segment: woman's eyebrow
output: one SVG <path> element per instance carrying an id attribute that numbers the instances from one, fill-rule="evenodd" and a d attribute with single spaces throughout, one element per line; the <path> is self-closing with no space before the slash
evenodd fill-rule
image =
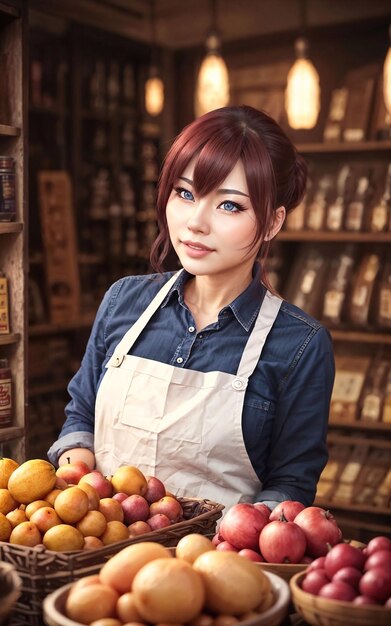
<path id="1" fill-rule="evenodd" d="M 234 194 L 249 197 L 249 195 L 242 192 L 238 190 L 221 188 L 223 189 L 219 189 L 216 191 L 220 194 Z M 179 179 L 184 181 L 193 186 L 193 181 L 184 176 L 180 176 Z"/>

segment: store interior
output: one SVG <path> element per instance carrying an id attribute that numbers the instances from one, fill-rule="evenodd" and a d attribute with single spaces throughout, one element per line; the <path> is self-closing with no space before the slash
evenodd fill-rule
<path id="1" fill-rule="evenodd" d="M 149 250 L 156 235 L 155 194 L 161 163 L 175 135 L 196 116 L 197 75 L 206 52 L 208 36 L 215 28 L 220 38 L 220 52 L 228 70 L 230 104 L 247 104 L 266 111 L 278 121 L 308 161 L 310 175 L 305 201 L 293 212 L 273 244 L 268 271 L 277 292 L 327 325 L 334 340 L 337 374 L 331 406 L 328 438 L 330 458 L 319 483 L 316 502 L 334 512 L 350 537 L 364 541 L 377 534 L 390 534 L 391 516 L 391 110 L 387 110 L 384 88 L 384 62 L 390 46 L 391 7 L 386 0 L 317 0 L 218 0 L 154 0 L 32 0 L 0 5 L 0 66 L 7 87 L 0 94 L 0 154 L 15 158 L 16 219 L 0 222 L 0 269 L 7 279 L 9 318 L 0 329 L 0 358 L 9 361 L 13 382 L 12 420 L 0 427 L 0 452 L 9 457 L 43 458 L 63 424 L 68 382 L 79 366 L 99 302 L 109 286 L 122 275 L 150 273 Z M 319 110 L 311 128 L 294 128 L 286 107 L 285 94 L 288 74 L 295 61 L 295 43 L 300 37 L 308 40 L 307 54 L 319 74 Z M 145 82 L 156 73 L 165 89 L 162 110 L 147 112 Z M 177 269 L 177 260 L 172 256 L 166 269 Z"/>

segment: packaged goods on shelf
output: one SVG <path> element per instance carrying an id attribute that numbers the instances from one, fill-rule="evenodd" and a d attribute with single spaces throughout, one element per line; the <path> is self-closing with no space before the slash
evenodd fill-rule
<path id="1" fill-rule="evenodd" d="M 10 334 L 9 305 L 9 299 L 8 280 L 4 273 L 0 271 L 0 334 Z"/>

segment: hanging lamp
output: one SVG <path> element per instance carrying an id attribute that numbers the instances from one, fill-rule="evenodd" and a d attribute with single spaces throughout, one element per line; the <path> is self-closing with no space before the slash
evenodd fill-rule
<path id="1" fill-rule="evenodd" d="M 308 41 L 304 36 L 300 36 L 295 42 L 294 46 L 295 48 L 296 60 L 287 75 L 287 84 L 285 94 L 285 106 L 290 127 L 294 129 L 312 129 L 316 124 L 320 108 L 320 91 L 319 76 L 315 67 L 308 57 L 309 45 Z M 302 30 L 304 34 L 306 27 L 306 1 L 302 0 L 301 4 L 302 10 Z"/>
<path id="2" fill-rule="evenodd" d="M 391 23 L 389 29 L 389 46 L 387 54 L 385 60 L 383 68 L 383 91 L 384 101 L 387 111 L 391 116 Z"/>
<path id="3" fill-rule="evenodd" d="M 221 53 L 221 40 L 217 28 L 217 4 L 216 0 L 211 0 L 211 5 L 212 23 L 211 30 L 206 39 L 206 54 L 201 64 L 198 74 L 194 102 L 195 114 L 197 117 L 214 109 L 225 106 L 229 103 L 229 77 L 227 67 Z"/>
<path id="4" fill-rule="evenodd" d="M 150 15 L 151 37 L 151 63 L 149 69 L 149 74 L 145 84 L 145 108 L 148 114 L 152 116 L 157 116 L 162 112 L 164 105 L 164 85 L 163 81 L 159 75 L 157 60 L 156 31 L 155 6 L 154 0 L 150 0 Z"/>

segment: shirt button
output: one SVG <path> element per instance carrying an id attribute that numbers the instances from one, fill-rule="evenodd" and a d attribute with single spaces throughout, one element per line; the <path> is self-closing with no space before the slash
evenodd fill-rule
<path id="1" fill-rule="evenodd" d="M 181 363 L 183 362 L 183 358 L 182 357 L 178 357 L 176 360 L 177 363 Z"/>
<path id="2" fill-rule="evenodd" d="M 203 334 L 201 333 L 197 336 L 200 338 L 204 337 L 203 336 Z"/>
<path id="3" fill-rule="evenodd" d="M 245 387 L 244 382 L 239 379 L 235 379 L 232 383 L 233 388 L 236 390 L 241 390 Z"/>
<path id="4" fill-rule="evenodd" d="M 194 326 L 190 326 L 188 329 L 189 332 L 192 333 L 195 331 L 195 327 Z"/>

